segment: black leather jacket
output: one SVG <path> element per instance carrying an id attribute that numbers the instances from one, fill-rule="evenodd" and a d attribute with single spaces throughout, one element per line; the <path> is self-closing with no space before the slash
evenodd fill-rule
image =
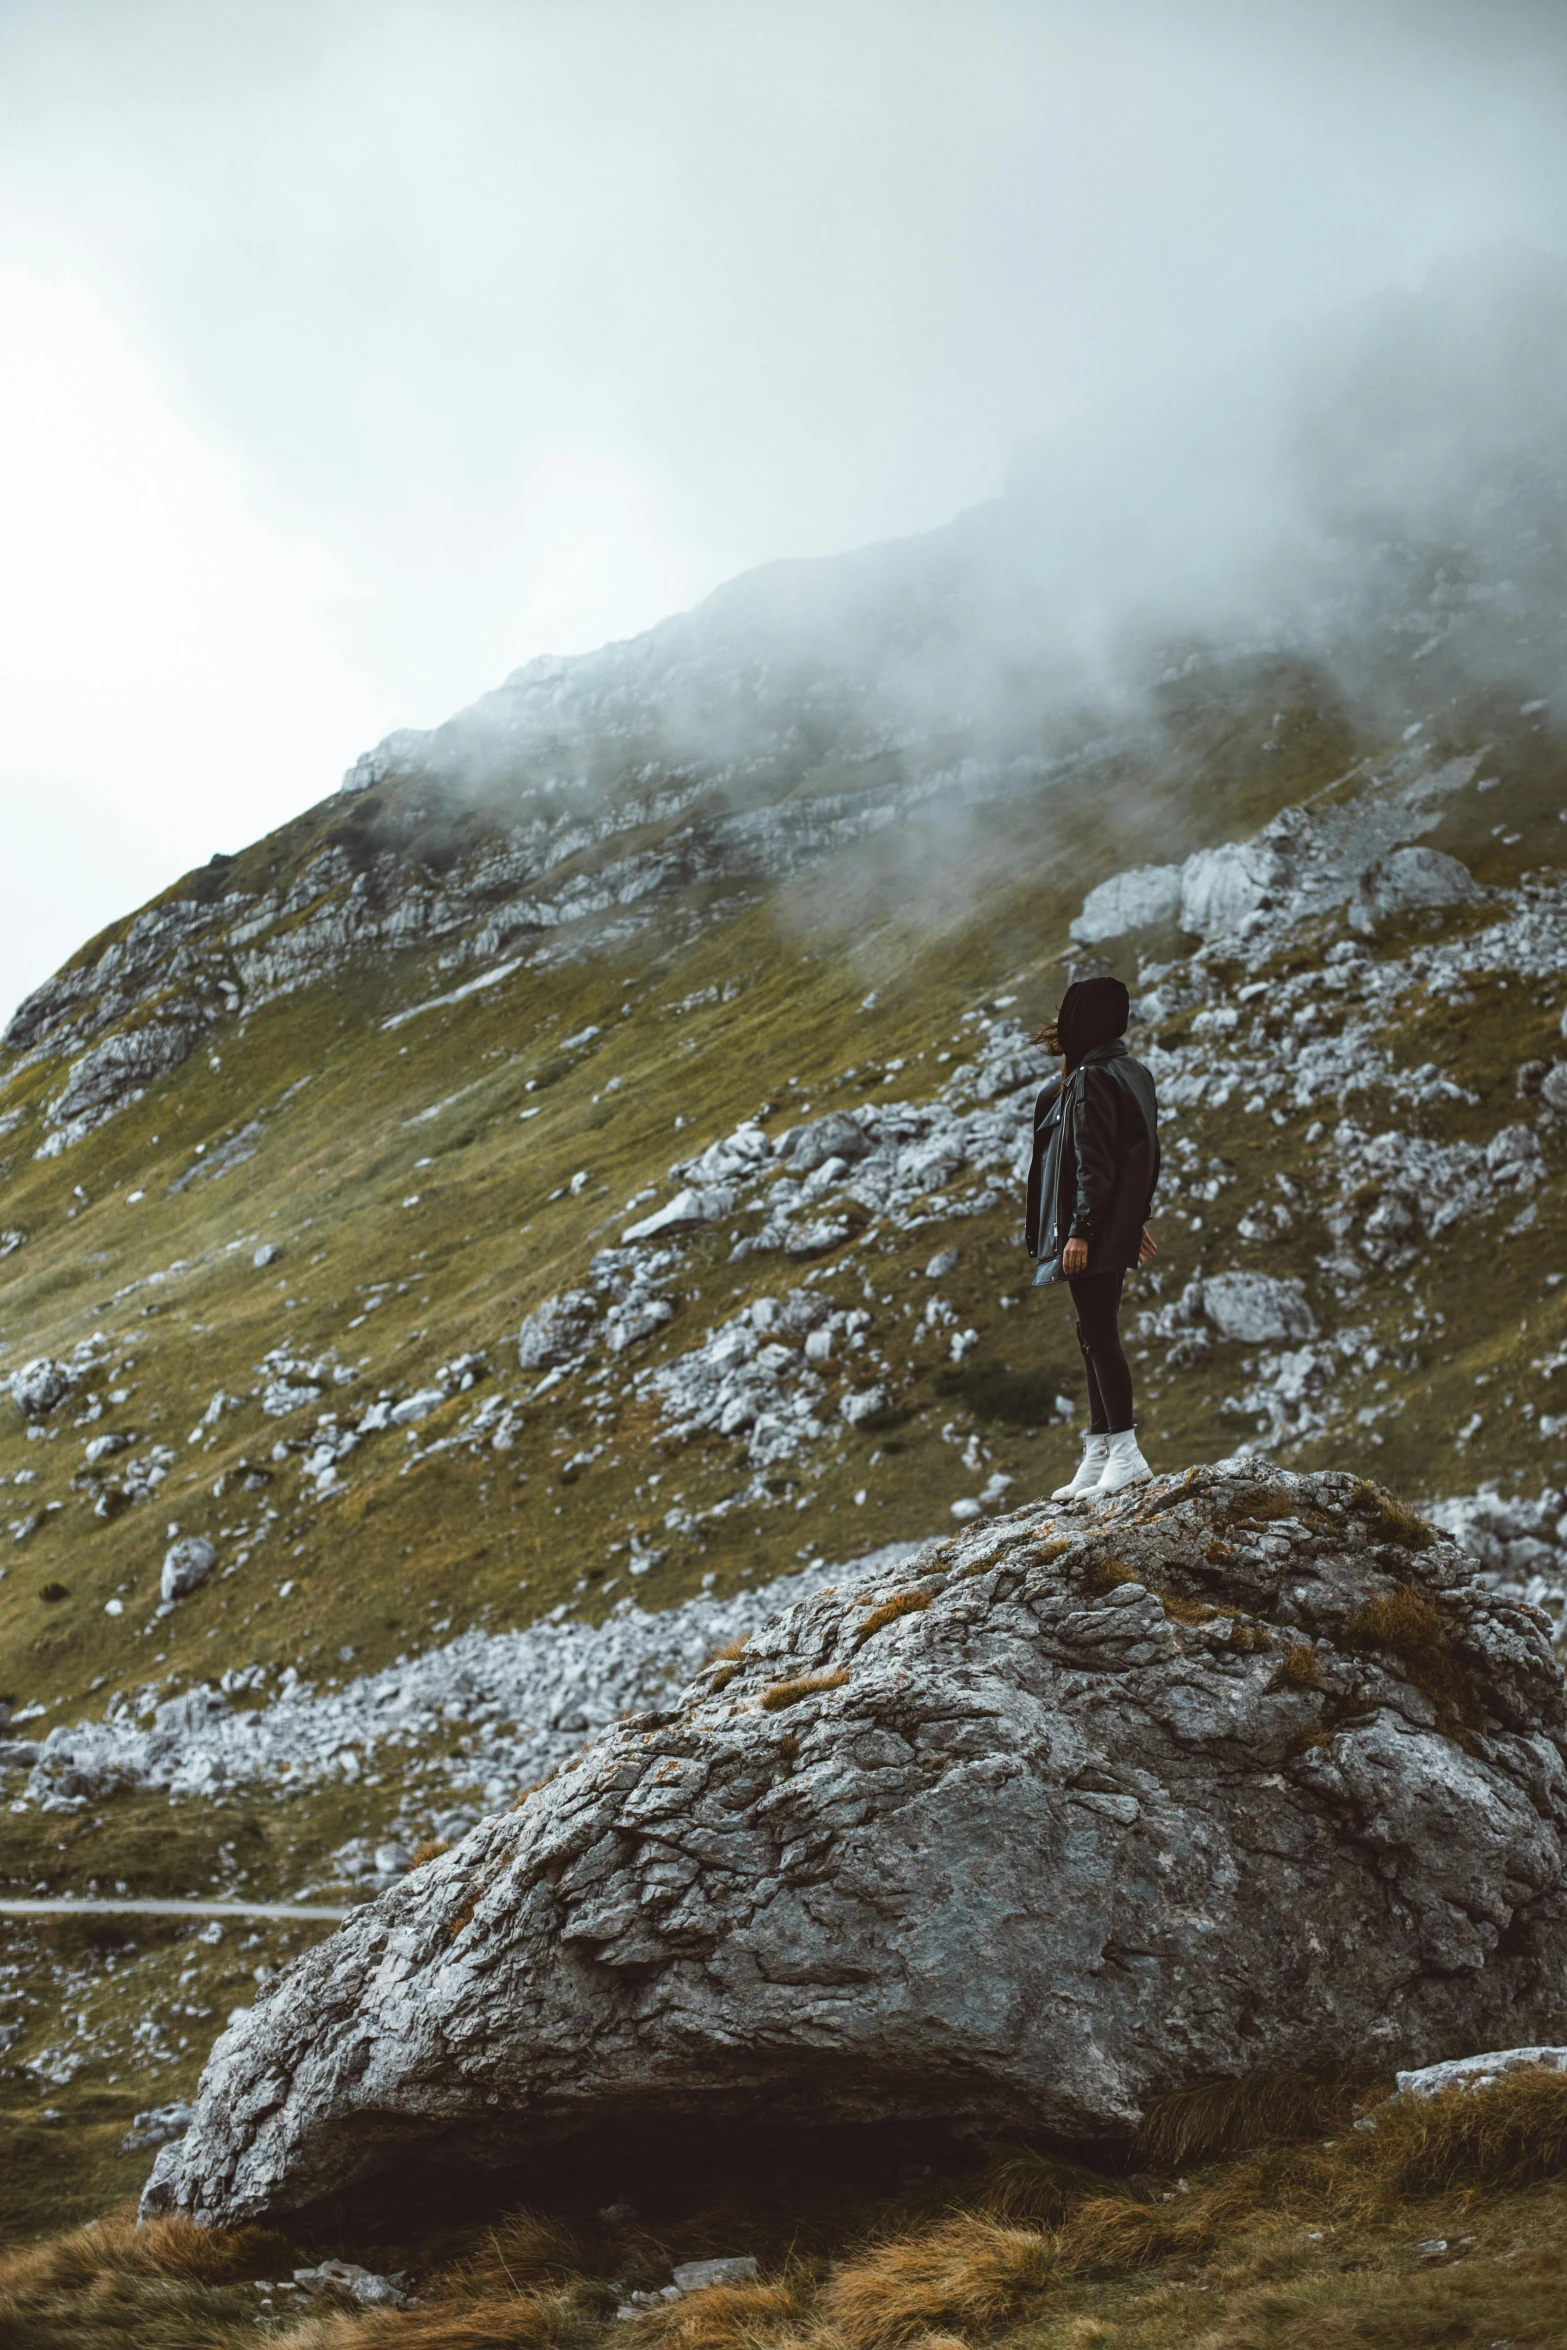
<path id="1" fill-rule="evenodd" d="M 1155 1089 L 1150 1073 L 1119 1038 L 1091 1050 L 1063 1084 L 1053 1080 L 1036 1099 L 1025 1234 L 1030 1254 L 1046 1263 L 1057 1260 L 1067 1238 L 1085 1238 L 1089 1243 L 1088 1273 L 1129 1268 L 1137 1265 L 1143 1226 L 1151 1205 L 1160 1167 Z"/>

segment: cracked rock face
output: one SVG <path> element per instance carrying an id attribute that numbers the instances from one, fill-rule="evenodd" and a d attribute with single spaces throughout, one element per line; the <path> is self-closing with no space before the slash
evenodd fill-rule
<path id="1" fill-rule="evenodd" d="M 1166 1480 L 1111 1505 L 1035 1506 L 928 1548 L 873 1582 L 805 1598 L 697 1677 L 671 1711 L 627 1718 L 513 1811 L 487 1820 L 296 1962 L 214 2046 L 189 2134 L 159 2156 L 143 2207 L 219 2223 L 296 2213 L 353 2189 L 550 2161 L 636 2136 L 678 2146 L 734 2125 L 775 2137 L 892 2120 L 955 2131 L 1116 2138 L 1163 2092 L 1206 2078 L 1336 2062 L 1361 2051 L 1406 2068 L 1495 2046 L 1567 2041 L 1567 1727 L 1561 1675 L 1536 1610 L 1485 1588 L 1467 1555 L 1348 1474 L 1299 1476 L 1241 1460 Z"/>

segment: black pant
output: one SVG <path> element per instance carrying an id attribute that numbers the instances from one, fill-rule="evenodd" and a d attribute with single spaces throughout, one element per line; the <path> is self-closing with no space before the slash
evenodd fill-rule
<path id="1" fill-rule="evenodd" d="M 1134 1423 L 1132 1377 L 1120 1341 L 1118 1318 L 1124 1275 L 1119 1269 L 1071 1277 L 1068 1283 L 1077 1320 L 1076 1331 L 1084 1362 L 1090 1406 L 1090 1430 L 1097 1434 L 1130 1431 Z"/>

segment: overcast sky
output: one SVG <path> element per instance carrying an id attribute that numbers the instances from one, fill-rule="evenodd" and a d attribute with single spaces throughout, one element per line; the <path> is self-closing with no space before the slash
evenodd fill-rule
<path id="1" fill-rule="evenodd" d="M 435 723 L 539 651 L 575 651 L 641 628 L 753 563 L 919 530 L 996 491 L 1017 445 L 1151 384 L 1228 360 L 1292 321 L 1504 238 L 1567 250 L 1567 6 L 1483 0 L 545 0 L 0 0 L 0 1016 L 93 931 L 217 848 L 234 849 L 330 790 L 359 751 L 396 725 Z"/>

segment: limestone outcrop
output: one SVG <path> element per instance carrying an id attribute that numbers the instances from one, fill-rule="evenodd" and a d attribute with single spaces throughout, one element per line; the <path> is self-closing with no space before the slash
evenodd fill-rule
<path id="1" fill-rule="evenodd" d="M 927 1548 L 868 1584 L 806 1597 L 701 1673 L 672 1708 L 614 1725 L 555 1778 L 402 1881 L 280 1976 L 214 2046 L 189 2134 L 161 2152 L 143 2207 L 215 2222 L 296 2214 L 379 2181 L 551 2164 L 599 2144 L 681 2143 L 743 2125 L 754 2142 L 896 2120 L 970 2137 L 1017 2131 L 1113 2141 L 1162 2093 L 1202 2079 L 1372 2055 L 1393 2071 L 1499 2046 L 1567 2041 L 1567 1711 L 1542 1615 L 1484 1584 L 1472 1559 L 1383 1493 L 1341 1472 L 1294 1476 L 1245 1459 L 1163 1480 L 1111 1505 L 1030 1506 Z"/>

